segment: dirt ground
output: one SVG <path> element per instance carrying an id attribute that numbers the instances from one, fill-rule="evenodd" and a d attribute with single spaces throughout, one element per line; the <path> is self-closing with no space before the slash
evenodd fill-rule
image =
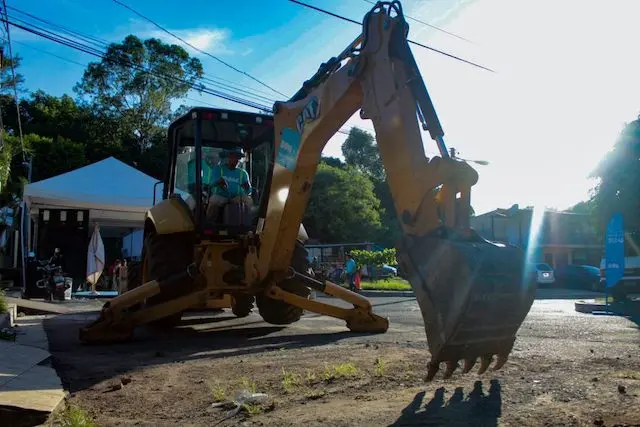
<path id="1" fill-rule="evenodd" d="M 575 315 L 550 317 L 534 312 L 523 326 L 511 358 L 502 370 L 478 376 L 474 371 L 465 375 L 458 373 L 446 381 L 439 376 L 431 383 L 423 382 L 428 354 L 423 329 L 411 319 L 398 321 L 397 329 L 383 335 L 351 338 L 339 324 L 304 318 L 300 323 L 285 329 L 264 324 L 256 315 L 249 317 L 237 328 L 227 312 L 208 318 L 188 318 L 168 336 L 147 333 L 132 343 L 107 346 L 82 346 L 76 342 L 77 327 L 87 319 L 81 315 L 59 316 L 46 324 L 56 367 L 70 393 L 68 404 L 82 408 L 101 426 L 238 426 L 392 426 L 409 425 L 432 426 L 609 426 L 640 425 L 640 371 L 638 330 L 632 323 L 620 318 L 589 320 Z M 224 420 L 231 406 L 213 407 L 214 402 L 231 398 L 242 389 L 267 394 L 267 402 L 247 405 L 234 417 Z M 575 336 L 573 341 L 555 340 L 559 330 Z M 583 322 L 608 322 L 609 328 Z"/>

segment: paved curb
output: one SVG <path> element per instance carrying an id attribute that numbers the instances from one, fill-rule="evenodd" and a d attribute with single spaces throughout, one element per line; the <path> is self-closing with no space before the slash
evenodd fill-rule
<path id="1" fill-rule="evenodd" d="M 48 350 L 48 337 L 42 323 L 44 316 L 30 316 L 16 320 L 18 327 L 22 331 L 15 342 L 0 341 L 0 372 L 7 374 L 0 377 L 0 425 L 28 426 L 45 424 L 50 414 L 63 405 L 64 399 L 67 394 L 56 371 L 51 365 L 51 355 Z"/>
<path id="2" fill-rule="evenodd" d="M 366 297 L 401 297 L 414 298 L 416 294 L 412 291 L 397 291 L 375 290 L 363 290 L 359 293 Z"/>

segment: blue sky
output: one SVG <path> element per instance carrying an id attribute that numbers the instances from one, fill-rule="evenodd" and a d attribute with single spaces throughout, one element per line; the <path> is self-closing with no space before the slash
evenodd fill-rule
<path id="1" fill-rule="evenodd" d="M 634 19 L 640 11 L 640 2 L 629 0 L 602 2 L 535 0 L 404 0 L 405 14 L 469 39 L 473 44 L 410 20 L 410 38 L 494 68 L 498 73 L 489 73 L 432 52 L 411 46 L 440 116 L 449 146 L 455 146 L 465 158 L 489 160 L 490 166 L 477 166 L 480 177 L 471 200 L 477 212 L 518 204 L 565 208 L 585 198 L 593 183 L 586 178 L 599 159 L 611 146 L 622 125 L 640 113 L 640 64 L 635 51 L 640 32 Z M 339 53 L 360 31 L 357 26 L 283 0 L 237 0 L 233 2 L 189 1 L 189 8 L 179 7 L 176 1 L 122 0 L 129 5 L 194 44 L 266 82 L 285 94 L 293 94 L 317 69 L 320 63 Z M 154 36 L 180 43 L 110 0 L 20 0 L 9 0 L 8 5 L 93 36 L 115 42 L 132 33 L 142 37 Z M 29 90 L 41 89 L 57 95 L 70 92 L 84 69 L 33 49 L 41 49 L 83 64 L 96 58 L 13 29 L 14 51 L 24 57 L 22 69 Z M 191 51 L 203 60 L 206 76 L 227 80 L 270 99 L 283 98 L 210 58 Z M 365 0 L 307 0 L 313 4 L 360 21 L 370 6 Z M 202 102 L 238 109 L 247 108 L 194 92 L 184 103 L 192 105 Z M 326 155 L 338 155 L 345 135 L 338 134 L 326 145 Z M 372 129 L 372 123 L 353 117 L 344 128 L 354 125 Z M 437 149 L 425 133 L 425 151 L 429 156 Z M 10 10 L 10 17 L 22 17 Z"/>

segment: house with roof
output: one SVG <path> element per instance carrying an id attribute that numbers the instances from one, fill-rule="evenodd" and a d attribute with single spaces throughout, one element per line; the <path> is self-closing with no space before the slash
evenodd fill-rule
<path id="1" fill-rule="evenodd" d="M 556 269 L 571 264 L 583 264 L 599 266 L 605 248 L 591 223 L 591 217 L 587 214 L 564 212 L 545 210 L 540 212 L 531 207 L 521 209 L 517 204 L 507 209 L 497 209 L 471 218 L 471 225 L 480 235 L 489 240 L 506 243 L 523 248 L 531 255 L 530 259 L 534 262 L 544 262 Z"/>

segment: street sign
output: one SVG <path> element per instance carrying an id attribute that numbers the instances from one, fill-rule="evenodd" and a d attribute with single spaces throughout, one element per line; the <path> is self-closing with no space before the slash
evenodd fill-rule
<path id="1" fill-rule="evenodd" d="M 608 288 L 615 286 L 623 276 L 625 267 L 624 252 L 624 224 L 622 215 L 619 212 L 613 215 L 608 224 L 606 233 L 605 256 L 606 286 Z"/>

